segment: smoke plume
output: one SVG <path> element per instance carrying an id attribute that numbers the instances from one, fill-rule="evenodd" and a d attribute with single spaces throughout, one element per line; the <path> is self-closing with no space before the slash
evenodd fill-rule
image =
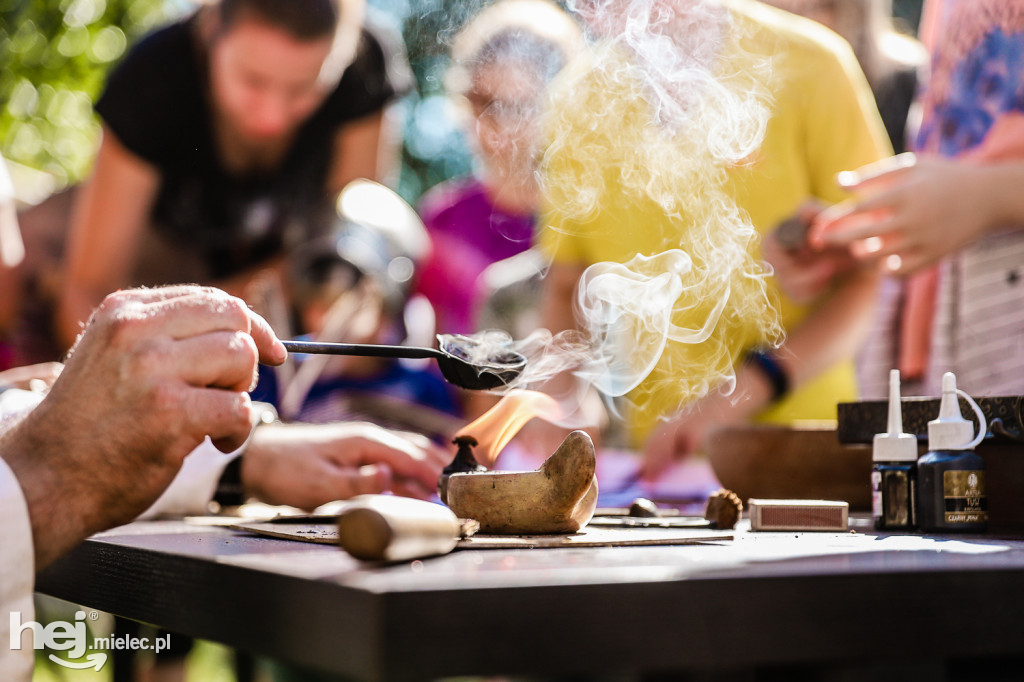
<path id="1" fill-rule="evenodd" d="M 571 258 L 592 263 L 580 280 L 576 305 L 578 332 L 552 336 L 544 331 L 518 342 L 495 336 L 497 344 L 510 344 L 530 361 L 517 387 L 535 387 L 567 368 L 585 384 L 627 404 L 639 429 L 650 428 L 654 419 L 675 415 L 712 390 L 733 388 L 735 362 L 745 347 L 780 341 L 781 329 L 766 289 L 767 267 L 752 256 L 756 232 L 727 189 L 728 169 L 755 161 L 770 113 L 767 87 L 771 60 L 745 48 L 750 27 L 712 0 L 574 0 L 569 7 L 582 19 L 594 42 L 587 58 L 565 70 L 553 83 L 546 127 L 549 139 L 540 165 L 546 206 L 542 214 L 542 244 L 557 251 L 560 240 L 572 243 Z"/>

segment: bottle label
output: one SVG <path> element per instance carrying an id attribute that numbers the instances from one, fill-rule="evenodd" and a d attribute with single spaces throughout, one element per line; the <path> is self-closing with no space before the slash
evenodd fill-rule
<path id="1" fill-rule="evenodd" d="M 885 514 L 885 523 L 890 527 L 906 527 L 912 523 L 912 514 L 913 500 L 911 484 L 911 479 L 906 470 L 895 468 L 884 472 L 882 482 L 882 504 Z"/>
<path id="2" fill-rule="evenodd" d="M 951 470 L 943 472 L 943 480 L 945 511 L 945 521 L 949 524 L 967 524 L 984 523 L 988 521 L 987 506 L 987 498 L 985 490 L 985 472 L 973 470 Z"/>
<path id="3" fill-rule="evenodd" d="M 882 475 L 880 471 L 874 470 L 871 475 L 872 489 L 873 517 L 877 520 L 883 518 L 884 514 L 881 486 Z"/>

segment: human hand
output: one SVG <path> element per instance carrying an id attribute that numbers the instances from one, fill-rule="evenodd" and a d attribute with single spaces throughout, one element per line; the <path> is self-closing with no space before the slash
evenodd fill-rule
<path id="1" fill-rule="evenodd" d="M 92 532 L 129 521 L 148 507 L 170 483 L 185 457 L 208 435 L 225 448 L 237 447 L 249 436 L 251 404 L 246 392 L 254 383 L 257 358 L 277 365 L 288 355 L 265 322 L 247 309 L 244 303 L 219 291 L 190 286 L 124 291 L 109 295 L 91 317 L 46 399 L 32 412 L 3 435 L 0 451 L 18 478 L 28 503 L 39 568 Z"/>
<path id="2" fill-rule="evenodd" d="M 243 456 L 241 467 L 242 482 L 247 491 L 268 504 L 285 504 L 310 510 L 325 503 L 362 494 L 390 491 L 406 496 L 427 499 L 435 492 L 442 469 L 455 455 L 435 445 L 423 435 L 386 430 L 370 423 L 348 423 L 275 425 L 258 428 Z"/>
<path id="3" fill-rule="evenodd" d="M 692 454 L 706 450 L 707 437 L 720 426 L 744 423 L 770 401 L 771 389 L 766 378 L 755 369 L 744 366 L 737 371 L 736 388 L 729 396 L 719 392 L 711 393 L 691 406 L 686 413 L 657 427 L 648 438 L 643 453 L 643 460 L 640 467 L 641 479 L 654 480 L 674 463 Z"/>
<path id="4" fill-rule="evenodd" d="M 781 289 L 796 303 L 808 303 L 822 295 L 834 281 L 855 267 L 856 262 L 847 247 L 813 248 L 806 240 L 806 235 L 798 235 L 796 243 L 789 233 L 795 232 L 792 226 L 804 226 L 809 230 L 814 220 L 825 207 L 815 199 L 804 203 L 791 218 L 781 224 L 764 238 L 762 256 L 773 268 L 775 277 Z"/>
<path id="5" fill-rule="evenodd" d="M 992 227 L 992 200 L 987 191 L 985 174 L 980 167 L 964 162 L 931 157 L 917 160 L 913 154 L 903 154 L 839 175 L 839 183 L 859 195 L 856 201 L 838 205 L 819 214 L 812 229 L 812 243 L 821 246 L 849 246 L 860 259 L 881 263 L 884 270 L 901 275 L 909 274 L 929 265 L 980 237 Z"/>
<path id="6" fill-rule="evenodd" d="M 47 389 L 53 385 L 63 369 L 63 364 L 58 362 L 47 362 L 36 364 L 16 367 L 0 372 L 0 388 L 18 388 L 26 390 L 33 390 L 41 386 Z"/>

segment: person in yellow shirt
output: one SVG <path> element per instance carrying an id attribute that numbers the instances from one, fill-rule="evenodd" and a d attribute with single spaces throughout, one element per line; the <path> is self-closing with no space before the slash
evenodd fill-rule
<path id="1" fill-rule="evenodd" d="M 835 181 L 836 173 L 892 154 L 870 90 L 847 42 L 818 24 L 749 0 L 725 0 L 721 3 L 659 0 L 646 5 L 616 0 L 581 5 L 584 22 L 601 37 L 590 63 L 575 70 L 556 87 L 550 125 L 552 143 L 544 159 L 547 204 L 537 241 L 552 261 L 543 296 L 543 321 L 554 332 L 570 326 L 578 282 L 588 266 L 603 262 L 622 263 L 680 248 L 694 263 L 672 316 L 673 329 L 703 330 L 690 345 L 669 343 L 650 376 L 629 394 L 627 418 L 633 445 L 645 451 L 644 472 L 654 476 L 674 458 L 699 450 L 712 426 L 756 419 L 776 422 L 835 417 L 835 403 L 857 397 L 852 358 L 872 317 L 878 277 L 872 272 L 851 269 L 815 300 L 798 303 L 783 294 L 759 260 L 764 257 L 753 230 L 767 237 L 768 251 L 783 252 L 769 235 L 780 222 L 807 208 L 808 201 L 831 205 L 847 197 Z M 807 254 L 833 275 L 847 260 L 834 254 Z"/>

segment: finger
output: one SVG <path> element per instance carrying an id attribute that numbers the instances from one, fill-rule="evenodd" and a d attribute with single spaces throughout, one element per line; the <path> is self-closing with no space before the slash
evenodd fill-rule
<path id="1" fill-rule="evenodd" d="M 123 289 L 109 294 L 105 300 L 116 304 L 133 303 L 148 304 L 176 298 L 201 294 L 228 296 L 225 292 L 214 288 L 183 284 L 158 287 L 146 287 Z"/>
<path id="2" fill-rule="evenodd" d="M 160 335 L 178 339 L 215 331 L 242 331 L 249 334 L 251 324 L 247 308 L 241 300 L 213 290 L 209 293 L 197 288 L 192 288 L 182 295 L 157 297 L 147 301 L 146 293 L 133 290 L 111 294 L 94 314 L 89 326 L 104 325 L 112 339 L 122 338 L 133 339 L 139 336 L 150 337 Z"/>
<path id="3" fill-rule="evenodd" d="M 423 441 L 422 447 L 430 464 L 442 468 L 448 465 L 452 460 L 454 456 L 453 452 L 436 444 L 425 437 L 421 437 Z"/>
<path id="4" fill-rule="evenodd" d="M 807 235 L 807 243 L 814 248 L 820 249 L 826 246 L 821 235 L 826 230 L 830 229 L 833 223 L 855 211 L 859 205 L 857 199 L 848 199 L 826 208 L 817 214 L 811 222 Z"/>
<path id="5" fill-rule="evenodd" d="M 52 385 L 63 369 L 63 364 L 55 362 L 43 363 L 12 368 L 0 372 L 0 386 L 11 386 L 23 388 L 29 388 L 34 380 L 42 381 L 47 385 Z"/>
<path id="6" fill-rule="evenodd" d="M 812 226 L 812 231 L 832 228 L 835 223 L 844 220 L 849 220 L 851 216 L 866 216 L 877 213 L 884 213 L 892 211 L 903 203 L 903 191 L 899 188 L 893 188 L 856 200 L 848 200 L 832 206 L 820 213 L 815 220 Z"/>
<path id="7" fill-rule="evenodd" d="M 287 351 L 268 322 L 260 315 L 250 309 L 246 312 L 250 319 L 250 333 L 256 345 L 261 363 L 272 365 L 281 365 L 287 358 Z"/>
<path id="8" fill-rule="evenodd" d="M 900 232 L 894 231 L 887 235 L 886 239 L 870 239 L 863 243 L 854 244 L 851 248 L 851 252 L 859 261 L 869 260 L 882 261 L 892 256 L 903 256 L 917 249 L 908 240 L 902 237 Z"/>
<path id="9" fill-rule="evenodd" d="M 436 454 L 430 455 L 427 448 L 400 434 L 381 429 L 367 442 L 361 458 L 364 464 L 385 463 L 390 466 L 396 476 L 420 481 L 425 486 L 429 488 L 434 487 L 443 467 L 447 462 Z"/>
<path id="10" fill-rule="evenodd" d="M 798 209 L 796 215 L 805 223 L 810 224 L 826 207 L 822 202 L 813 198 L 804 202 Z"/>
<path id="11" fill-rule="evenodd" d="M 150 332 L 156 327 L 163 333 L 177 339 L 181 339 L 216 331 L 241 331 L 251 335 L 256 343 L 260 359 L 270 364 L 280 364 L 287 356 L 287 352 L 265 320 L 247 307 L 241 299 L 230 296 L 217 289 L 194 287 L 156 289 L 152 295 L 139 295 L 141 299 L 149 299 L 142 322 L 143 328 Z"/>
<path id="12" fill-rule="evenodd" d="M 937 256 L 922 250 L 913 250 L 898 254 L 893 254 L 882 260 L 882 267 L 884 271 L 890 274 L 900 276 L 905 276 L 913 274 L 920 270 L 933 264 L 938 260 Z"/>
<path id="13" fill-rule="evenodd" d="M 391 485 L 391 490 L 397 495 L 425 500 L 430 500 L 437 492 L 436 485 L 431 488 L 424 487 L 419 481 L 401 478 L 396 478 Z"/>
<path id="14" fill-rule="evenodd" d="M 884 235 L 893 229 L 892 219 L 894 214 L 894 197 L 887 193 L 886 195 L 875 197 L 858 205 L 852 210 L 841 215 L 831 215 L 812 226 L 810 240 L 817 248 L 826 248 L 830 246 L 847 246 L 851 243 L 871 237 Z"/>
<path id="15" fill-rule="evenodd" d="M 907 152 L 872 163 L 851 171 L 844 171 L 837 174 L 837 183 L 842 187 L 849 189 L 862 189 L 869 185 L 875 185 L 895 180 L 909 169 L 915 166 L 917 162 L 916 156 L 911 152 Z"/>
<path id="16" fill-rule="evenodd" d="M 94 309 L 87 322 L 68 355 L 69 360 L 74 355 L 77 348 L 89 338 L 100 339 L 99 343 L 113 343 L 119 338 L 133 338 L 138 334 L 152 334 L 153 327 L 166 323 L 167 309 L 159 305 L 201 295 L 210 297 L 227 295 L 212 289 L 207 294 L 201 287 L 182 285 L 173 287 L 165 287 L 153 289 L 130 289 L 117 291 L 110 294 Z"/>
<path id="17" fill-rule="evenodd" d="M 850 254 L 859 261 L 876 260 L 882 256 L 897 252 L 901 249 L 906 249 L 908 245 L 907 240 L 903 237 L 901 232 L 902 222 L 893 218 L 880 221 L 877 225 L 876 234 L 853 242 L 849 246 Z"/>
<path id="18" fill-rule="evenodd" d="M 230 391 L 216 388 L 204 388 L 186 387 L 182 406 L 172 407 L 165 416 L 165 422 L 170 429 L 178 424 L 177 432 L 188 438 L 194 448 L 208 435 L 221 452 L 231 452 L 242 446 L 247 440 L 252 429 L 252 407 L 249 395 L 243 392 Z"/>
<path id="19" fill-rule="evenodd" d="M 401 450 L 387 448 L 378 452 L 376 461 L 385 463 L 390 466 L 396 476 L 409 481 L 418 481 L 421 486 L 429 490 L 435 488 L 444 465 L 427 458 L 421 450 L 411 453 Z"/>
<path id="20" fill-rule="evenodd" d="M 168 344 L 169 350 L 160 354 L 154 361 L 163 363 L 164 371 L 172 371 L 188 384 L 201 387 L 212 387 L 242 392 L 253 390 L 256 385 L 258 352 L 253 337 L 238 331 L 220 331 L 195 336 Z"/>
<path id="21" fill-rule="evenodd" d="M 376 494 L 385 492 L 391 488 L 392 475 L 388 467 L 379 465 L 364 465 L 357 469 L 343 468 L 336 469 L 329 477 L 330 488 L 335 496 L 334 499 L 346 499 L 363 494 Z"/>
<path id="22" fill-rule="evenodd" d="M 273 365 L 280 365 L 287 357 L 287 351 L 267 321 L 260 315 L 248 307 L 242 299 L 228 295 L 220 290 L 208 287 L 182 287 L 180 296 L 172 296 L 174 287 L 165 300 L 156 299 L 165 306 L 176 306 L 182 308 L 182 313 L 194 309 L 198 317 L 192 320 L 183 316 L 176 329 L 178 335 L 200 333 L 210 325 L 217 324 L 216 318 L 221 318 L 221 323 L 228 329 L 238 329 L 251 335 L 256 344 L 261 362 Z M 205 317 L 208 308 L 210 318 Z"/>
<path id="23" fill-rule="evenodd" d="M 196 292 L 191 294 L 153 302 L 147 306 L 147 313 L 161 329 L 165 333 L 173 338 L 180 339 L 217 331 L 240 331 L 250 333 L 251 324 L 250 311 L 244 302 L 239 298 L 205 292 Z"/>

